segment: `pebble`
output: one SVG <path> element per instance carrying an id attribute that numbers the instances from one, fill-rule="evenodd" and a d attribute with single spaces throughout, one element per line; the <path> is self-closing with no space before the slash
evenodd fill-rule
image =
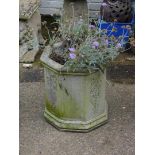
<path id="1" fill-rule="evenodd" d="M 122 107 L 122 109 L 126 109 L 126 107 Z"/>
<path id="2" fill-rule="evenodd" d="M 33 65 L 31 64 L 23 64 L 23 67 L 26 68 L 32 68 Z"/>

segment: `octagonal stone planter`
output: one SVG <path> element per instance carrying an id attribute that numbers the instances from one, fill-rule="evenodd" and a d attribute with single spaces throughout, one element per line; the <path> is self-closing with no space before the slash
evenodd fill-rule
<path id="1" fill-rule="evenodd" d="M 61 130 L 74 131 L 86 132 L 91 130 L 107 122 L 108 116 L 108 108 L 105 97 L 105 93 L 106 77 L 105 73 L 100 72 L 98 69 L 94 70 L 90 73 L 85 70 L 80 70 L 72 71 L 68 70 L 62 65 L 54 61 L 49 58 L 50 51 L 50 47 L 46 47 L 41 57 L 41 61 L 44 66 L 45 90 L 45 108 L 44 115 L 47 121 L 57 128 Z"/>

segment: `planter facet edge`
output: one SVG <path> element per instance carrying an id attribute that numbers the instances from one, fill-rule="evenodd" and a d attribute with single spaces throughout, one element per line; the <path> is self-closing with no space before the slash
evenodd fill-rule
<path id="1" fill-rule="evenodd" d="M 55 116 L 51 113 L 45 108 L 44 115 L 45 118 L 48 123 L 49 123 L 59 130 L 64 131 L 81 132 L 88 132 L 93 130 L 94 129 L 95 129 L 100 126 L 103 125 L 108 122 L 108 115 L 106 114 L 108 111 L 108 109 L 107 109 L 105 114 L 103 114 L 100 116 L 92 120 L 87 122 L 75 121 L 67 121 L 60 119 L 59 118 Z"/>

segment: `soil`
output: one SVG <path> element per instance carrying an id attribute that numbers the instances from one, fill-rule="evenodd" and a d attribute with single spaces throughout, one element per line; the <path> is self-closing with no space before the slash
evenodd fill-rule
<path id="1" fill-rule="evenodd" d="M 64 58 L 63 58 L 55 53 L 52 53 L 50 56 L 51 59 L 60 64 L 63 65 L 65 64 L 65 62 Z"/>

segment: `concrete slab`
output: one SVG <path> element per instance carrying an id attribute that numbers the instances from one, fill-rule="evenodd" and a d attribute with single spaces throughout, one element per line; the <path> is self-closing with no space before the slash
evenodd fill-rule
<path id="1" fill-rule="evenodd" d="M 121 84 L 107 85 L 107 101 L 109 105 L 109 122 L 103 126 L 91 132 L 87 133 L 81 133 L 61 132 L 56 129 L 45 121 L 43 116 L 44 106 L 44 82 L 29 82 L 27 83 L 20 83 L 20 146 L 20 155 L 76 155 L 135 155 L 134 147 L 135 131 L 134 100 L 134 85 L 127 85 Z"/>
<path id="2" fill-rule="evenodd" d="M 20 0 L 19 3 L 19 19 L 22 19 L 27 20 L 31 18 L 31 17 L 38 8 L 40 4 L 40 1 L 38 0 Z"/>
<path id="3" fill-rule="evenodd" d="M 37 48 L 35 49 L 30 51 L 26 51 L 24 55 L 23 55 L 19 61 L 22 63 L 31 63 L 35 61 L 35 58 L 38 52 L 39 52 L 39 48 Z"/>

